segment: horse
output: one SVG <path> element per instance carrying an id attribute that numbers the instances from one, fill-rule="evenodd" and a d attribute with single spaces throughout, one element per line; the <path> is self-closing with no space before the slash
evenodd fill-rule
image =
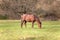
<path id="1" fill-rule="evenodd" d="M 21 29 L 23 25 L 24 22 L 26 28 L 26 23 L 28 22 L 32 22 L 32 29 L 34 27 L 34 23 L 37 22 L 39 28 L 41 28 L 41 22 L 38 16 L 31 14 L 25 14 L 21 15 Z"/>

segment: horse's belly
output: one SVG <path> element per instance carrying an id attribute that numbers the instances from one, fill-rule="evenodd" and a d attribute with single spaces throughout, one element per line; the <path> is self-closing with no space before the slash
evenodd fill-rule
<path id="1" fill-rule="evenodd" d="M 25 20 L 28 22 L 32 22 L 34 20 Z"/>

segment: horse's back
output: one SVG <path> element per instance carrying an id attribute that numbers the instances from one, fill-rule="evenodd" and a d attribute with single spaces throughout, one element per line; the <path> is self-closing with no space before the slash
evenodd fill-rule
<path id="1" fill-rule="evenodd" d="M 35 19 L 34 15 L 32 14 L 24 14 L 21 16 L 22 20 L 30 21 L 34 21 Z"/>

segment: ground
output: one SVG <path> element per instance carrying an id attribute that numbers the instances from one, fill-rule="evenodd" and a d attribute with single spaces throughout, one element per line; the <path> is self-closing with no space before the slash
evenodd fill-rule
<path id="1" fill-rule="evenodd" d="M 20 20 L 0 20 L 0 40 L 60 40 L 60 21 L 42 21 L 42 28 L 40 30 L 38 27 L 36 23 L 35 22 L 34 28 L 31 27 L 31 23 L 28 22 L 27 25 L 26 29 L 25 27 L 21 28 L 20 24 Z"/>

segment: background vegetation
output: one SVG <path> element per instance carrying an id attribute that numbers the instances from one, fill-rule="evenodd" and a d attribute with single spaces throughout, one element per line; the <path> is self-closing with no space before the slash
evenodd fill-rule
<path id="1" fill-rule="evenodd" d="M 3 20 L 4 19 L 3 16 L 4 14 L 4 16 L 7 15 L 6 19 L 20 19 L 20 15 L 24 13 L 31 13 L 37 15 L 44 20 L 60 20 L 60 0 L 0 0 L 0 15 L 3 15 L 1 16 Z M 1 19 L 1 18 L 0 17 L 0 19 Z"/>

